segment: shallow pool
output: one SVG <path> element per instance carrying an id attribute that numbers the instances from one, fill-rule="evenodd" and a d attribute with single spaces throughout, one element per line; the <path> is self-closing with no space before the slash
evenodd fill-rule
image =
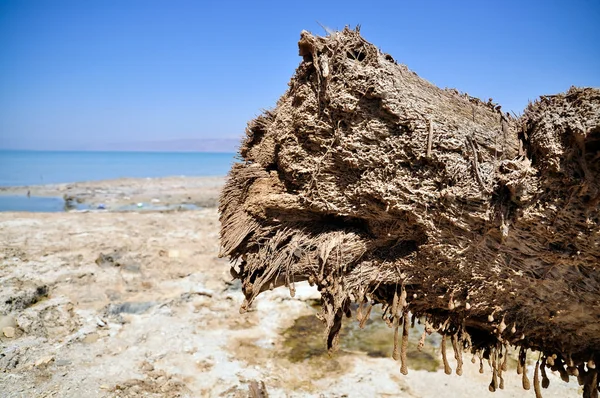
<path id="1" fill-rule="evenodd" d="M 62 212 L 73 208 L 67 208 L 65 200 L 60 197 L 43 197 L 33 196 L 29 197 L 20 195 L 0 195 L 0 211 L 7 212 Z"/>

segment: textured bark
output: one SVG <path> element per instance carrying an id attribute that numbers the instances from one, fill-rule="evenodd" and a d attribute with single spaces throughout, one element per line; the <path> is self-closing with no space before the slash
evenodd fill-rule
<path id="1" fill-rule="evenodd" d="M 250 122 L 240 152 L 243 161 L 234 165 L 220 200 L 222 255 L 238 261 L 231 273 L 243 281 L 246 309 L 261 291 L 286 284 L 293 294 L 295 281 L 306 280 L 317 285 L 322 296 L 328 348 L 334 348 L 344 315 L 350 315 L 354 304 L 383 304 L 386 321 L 397 326 L 406 310 L 426 322 L 430 330 L 458 338 L 458 348 L 494 358 L 505 344 L 541 351 L 544 356 L 571 367 L 600 361 L 600 90 L 573 88 L 564 94 L 543 97 L 529 106 L 518 120 L 504 114 L 496 104 L 432 85 L 363 39 L 357 31 L 345 30 L 323 38 L 302 31 L 299 47 L 303 60 L 276 107 Z M 598 371 L 585 365 L 591 375 Z"/>

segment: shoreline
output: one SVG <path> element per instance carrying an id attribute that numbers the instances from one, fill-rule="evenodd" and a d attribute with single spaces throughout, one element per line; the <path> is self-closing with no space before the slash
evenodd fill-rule
<path id="1" fill-rule="evenodd" d="M 106 211 L 123 209 L 131 206 L 136 207 L 140 204 L 147 209 L 153 206 L 165 210 L 182 205 L 188 205 L 192 207 L 211 208 L 217 207 L 219 194 L 225 182 L 226 176 L 215 177 L 211 176 L 193 177 L 181 176 L 172 176 L 170 177 L 144 178 L 124 178 L 105 180 L 40 185 L 0 187 L 0 196 L 22 196 L 26 200 L 28 195 L 36 197 L 53 197 L 62 198 L 67 202 L 85 206 L 90 209 L 101 207 Z"/>

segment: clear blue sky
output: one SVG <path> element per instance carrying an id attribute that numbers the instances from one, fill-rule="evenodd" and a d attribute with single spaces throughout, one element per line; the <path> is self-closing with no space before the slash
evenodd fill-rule
<path id="1" fill-rule="evenodd" d="M 520 112 L 531 98 L 568 89 L 572 85 L 600 87 L 600 1 L 486 1 L 250 1 L 215 1 L 89 0 L 61 1 L 0 0 L 0 147 L 54 149 L 122 141 L 233 137 L 242 135 L 247 121 L 275 104 L 300 61 L 296 46 L 301 29 L 322 33 L 317 21 L 334 29 L 361 24 L 363 36 L 430 81 L 442 87 L 454 87 L 483 98 L 492 97 L 508 109 Z"/>

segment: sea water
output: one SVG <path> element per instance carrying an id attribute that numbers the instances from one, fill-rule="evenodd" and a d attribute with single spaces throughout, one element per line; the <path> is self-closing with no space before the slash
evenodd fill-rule
<path id="1" fill-rule="evenodd" d="M 185 152 L 96 152 L 74 151 L 24 151 L 0 150 L 0 186 L 24 186 L 112 179 L 128 177 L 133 178 L 148 178 L 174 176 L 225 176 L 233 163 L 235 154 L 231 153 Z"/>
<path id="2" fill-rule="evenodd" d="M 95 152 L 73 151 L 22 151 L 0 150 L 0 186 L 7 187 L 66 183 L 123 178 L 150 178 L 174 176 L 225 176 L 233 163 L 235 154 L 231 153 L 173 152 Z M 32 197 L 8 195 L 0 195 L 0 211 L 16 211 L 57 212 L 66 210 L 64 198 L 55 197 Z"/>
<path id="3" fill-rule="evenodd" d="M 24 195 L 20 196 L 14 195 L 0 195 L 0 211 L 17 212 L 61 212 L 69 210 L 84 210 L 89 207 L 84 204 L 76 203 L 67 205 L 66 201 L 60 197 L 43 197 L 33 196 L 29 197 Z"/>

